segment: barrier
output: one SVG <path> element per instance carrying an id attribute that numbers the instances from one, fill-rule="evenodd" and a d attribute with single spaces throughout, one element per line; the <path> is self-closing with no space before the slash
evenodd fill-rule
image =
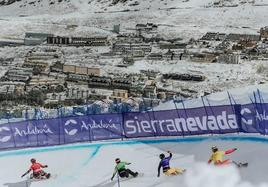
<path id="1" fill-rule="evenodd" d="M 213 134 L 236 133 L 242 132 L 245 133 L 259 133 L 263 135 L 267 135 L 268 123 L 268 113 L 265 112 L 268 108 L 268 103 L 251 103 L 253 104 L 241 105 L 207 106 L 191 109 L 183 109 L 159 111 L 115 114 L 104 114 L 80 116 L 40 120 L 35 120 L 4 124 L 0 126 L 0 149 L 7 149 L 27 147 L 34 147 L 58 145 L 79 142 L 83 142 L 114 139 L 118 139 L 161 136 L 186 136 L 206 134 Z"/>

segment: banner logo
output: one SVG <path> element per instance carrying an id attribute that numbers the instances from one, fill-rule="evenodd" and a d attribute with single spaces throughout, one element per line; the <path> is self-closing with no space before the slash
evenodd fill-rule
<path id="1" fill-rule="evenodd" d="M 3 142 L 7 142 L 11 139 L 11 135 L 7 136 L 5 136 L 1 138 L 0 137 L 0 142 L 5 143 Z M 10 129 L 7 127 L 0 127 L 0 132 L 4 131 L 9 132 L 10 132 Z"/>
<path id="2" fill-rule="evenodd" d="M 256 110 L 256 119 L 260 121 L 268 121 L 268 113 L 267 115 L 265 110 L 260 113 L 259 114 L 258 110 Z"/>
<path id="3" fill-rule="evenodd" d="M 32 135 L 50 134 L 54 134 L 53 133 L 51 130 L 46 124 L 41 127 L 37 127 L 36 125 L 29 124 L 31 125 L 27 125 L 26 129 L 21 129 L 16 127 L 14 130 L 14 136 L 20 136 L 20 137 Z"/>
<path id="4" fill-rule="evenodd" d="M 219 115 L 200 116 L 184 118 L 178 118 L 158 120 L 143 120 L 136 116 L 132 119 L 125 122 L 126 132 L 128 134 L 134 134 L 134 135 L 142 133 L 167 133 L 173 132 L 171 133 L 184 132 L 197 132 L 208 131 L 231 130 L 237 130 L 238 128 L 236 117 L 234 114 L 229 114 L 228 115 L 226 111 L 222 111 Z"/>
<path id="5" fill-rule="evenodd" d="M 69 130 L 65 128 L 64 129 L 65 133 L 71 136 L 75 135 L 78 131 L 76 128 L 74 128 L 70 130 Z M 73 125 L 77 125 L 78 124 L 76 120 L 70 119 L 71 120 L 67 120 L 64 125 L 66 127 Z"/>
<path id="6" fill-rule="evenodd" d="M 87 130 L 94 129 L 113 129 L 118 130 L 118 127 L 116 127 L 121 125 L 119 124 L 114 123 L 112 120 L 110 120 L 105 122 L 104 120 L 99 120 L 101 121 L 97 122 L 96 121 L 91 119 L 91 123 L 89 123 L 87 124 L 86 122 L 82 121 L 82 123 L 81 130 L 85 129 L 85 130 L 89 131 Z"/>
<path id="7" fill-rule="evenodd" d="M 245 116 L 248 115 L 252 115 L 252 113 L 250 109 L 248 108 L 242 108 L 240 114 L 241 112 L 241 119 L 244 124 L 249 125 L 253 125 L 253 120 L 251 119 L 246 119 Z"/>

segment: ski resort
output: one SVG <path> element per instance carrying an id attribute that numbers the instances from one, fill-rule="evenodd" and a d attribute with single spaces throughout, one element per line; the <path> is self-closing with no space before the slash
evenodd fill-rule
<path id="1" fill-rule="evenodd" d="M 192 187 L 268 187 L 267 171 L 268 143 L 268 36 L 268 1 L 262 0 L 88 0 L 0 0 L 0 166 L 0 186 L 7 187 Z"/>

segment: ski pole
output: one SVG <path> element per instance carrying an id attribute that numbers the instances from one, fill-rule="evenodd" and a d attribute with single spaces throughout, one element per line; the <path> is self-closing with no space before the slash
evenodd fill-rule
<path id="1" fill-rule="evenodd" d="M 117 174 L 118 187 L 120 187 L 120 181 L 118 173 Z"/>

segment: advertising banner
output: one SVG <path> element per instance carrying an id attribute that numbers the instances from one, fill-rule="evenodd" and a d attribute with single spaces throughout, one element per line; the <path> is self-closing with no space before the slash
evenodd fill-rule
<path id="1" fill-rule="evenodd" d="M 79 142 L 88 142 L 102 140 L 130 138 L 147 137 L 176 136 L 185 136 L 207 134 L 214 134 L 235 133 L 239 132 L 248 133 L 259 133 L 264 135 L 268 133 L 268 104 L 253 104 L 242 105 L 208 106 L 197 108 L 174 110 L 155 111 L 115 114 L 106 114 L 90 115 L 51 119 L 26 121 L 4 124 L 0 126 L 0 149 L 7 149 L 27 147 L 34 147 L 58 145 Z"/>
<path id="2" fill-rule="evenodd" d="M 207 107 L 190 109 L 182 110 L 177 110 L 161 111 L 141 113 L 124 113 L 124 126 L 125 136 L 128 138 L 142 137 L 161 136 L 179 136 L 188 135 L 211 134 L 233 133 L 239 131 L 239 128 L 237 120 L 236 113 L 234 107 L 230 106 L 219 106 L 215 107 Z"/>

